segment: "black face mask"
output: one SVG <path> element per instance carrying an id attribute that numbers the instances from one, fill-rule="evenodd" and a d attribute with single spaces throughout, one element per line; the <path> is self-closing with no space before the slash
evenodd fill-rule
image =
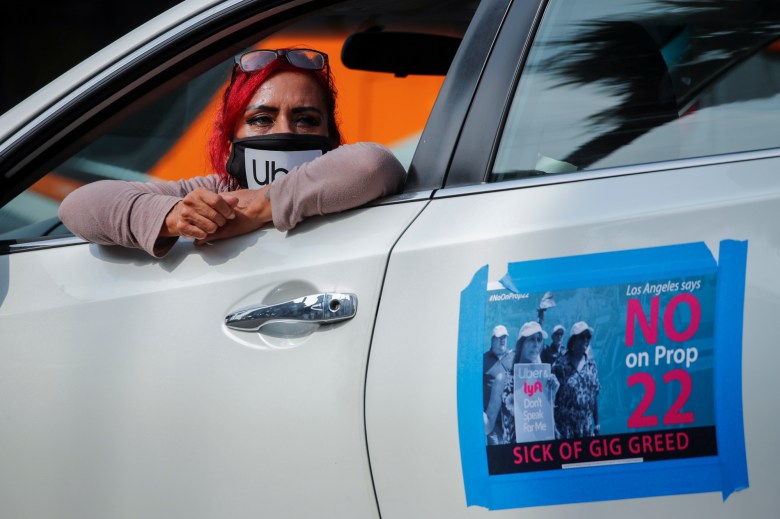
<path id="1" fill-rule="evenodd" d="M 322 155 L 331 149 L 330 141 L 328 137 L 317 135 L 284 133 L 256 136 L 234 140 L 231 153 L 227 163 L 227 171 L 243 188 L 257 189 L 268 185 L 276 179 L 287 174 L 290 170 L 299 165 L 310 161 Z"/>

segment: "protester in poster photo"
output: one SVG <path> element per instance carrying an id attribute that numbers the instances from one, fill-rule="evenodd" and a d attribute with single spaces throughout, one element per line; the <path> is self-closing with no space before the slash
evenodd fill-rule
<path id="1" fill-rule="evenodd" d="M 557 324 L 553 329 L 551 336 L 552 340 L 551 344 L 544 348 L 541 354 L 541 362 L 552 365 L 563 351 L 561 344 L 565 329 L 561 324 Z"/>
<path id="2" fill-rule="evenodd" d="M 544 341 L 548 336 L 539 322 L 531 321 L 523 324 L 518 334 L 518 339 L 515 350 L 514 364 L 540 364 L 545 363 L 541 358 L 541 353 L 544 346 Z M 506 389 L 505 390 L 505 398 L 506 404 L 511 413 L 506 417 L 511 419 L 512 424 L 511 427 L 512 438 L 515 438 L 515 428 L 517 423 L 514 414 L 514 377 L 511 377 Z M 544 382 L 544 387 L 549 388 L 551 400 L 551 402 L 555 402 L 555 397 L 560 385 L 557 377 L 550 372 L 547 379 Z"/>
<path id="3" fill-rule="evenodd" d="M 520 329 L 512 360 L 511 369 L 501 376 L 504 382 L 501 386 L 497 378 L 492 387 L 486 406 L 486 431 L 489 445 L 499 445 L 512 443 L 516 442 L 515 429 L 514 402 L 514 379 L 513 375 L 514 365 L 519 363 L 532 364 L 538 364 L 542 362 L 540 356 L 544 341 L 548 336 L 539 323 L 534 321 L 524 323 Z M 551 374 L 547 382 L 550 383 L 553 399 L 559 385 L 558 379 Z M 492 424 L 492 430 L 487 430 Z"/>
<path id="4" fill-rule="evenodd" d="M 504 325 L 496 325 L 491 338 L 491 348 L 483 355 L 483 405 L 486 437 L 488 445 L 497 445 L 505 435 L 503 429 L 502 422 L 498 418 L 502 404 L 501 398 L 507 381 L 512 378 L 514 350 L 508 350 L 508 331 Z"/>
<path id="5" fill-rule="evenodd" d="M 579 321 L 572 326 L 565 354 L 560 355 L 551 370 L 561 383 L 555 401 L 555 424 L 559 438 L 568 439 L 595 436 L 599 434 L 598 401 L 600 386 L 597 367 L 590 349 L 590 343 L 594 330 L 585 321 Z"/>
<path id="6" fill-rule="evenodd" d="M 542 363 L 541 354 L 544 344 L 544 339 L 548 338 L 548 334 L 544 331 L 538 322 L 532 321 L 523 324 L 518 334 L 518 340 L 516 344 L 514 363 Z"/>

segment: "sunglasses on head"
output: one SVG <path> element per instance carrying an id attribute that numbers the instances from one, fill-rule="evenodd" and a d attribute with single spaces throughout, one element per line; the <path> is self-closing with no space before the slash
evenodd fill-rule
<path id="1" fill-rule="evenodd" d="M 307 70 L 322 70 L 327 66 L 328 60 L 326 54 L 312 49 L 281 49 L 275 50 L 262 49 L 250 51 L 235 57 L 235 63 L 244 73 L 250 73 L 262 69 L 277 59 L 284 59 L 288 63 L 294 67 Z"/>

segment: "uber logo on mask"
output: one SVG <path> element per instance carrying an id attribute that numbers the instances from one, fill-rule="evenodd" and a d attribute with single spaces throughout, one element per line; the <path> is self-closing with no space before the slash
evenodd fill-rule
<path id="1" fill-rule="evenodd" d="M 245 149 L 245 168 L 248 188 L 255 189 L 263 187 L 282 177 L 295 167 L 312 160 L 322 155 L 322 150 L 284 151 Z"/>

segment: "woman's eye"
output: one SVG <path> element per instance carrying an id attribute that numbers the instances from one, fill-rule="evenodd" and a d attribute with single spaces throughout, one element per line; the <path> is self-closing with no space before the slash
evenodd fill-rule
<path id="1" fill-rule="evenodd" d="M 316 117 L 307 115 L 299 116 L 296 121 L 298 125 L 308 127 L 316 127 L 320 125 L 320 119 Z"/>
<path id="2" fill-rule="evenodd" d="M 259 126 L 272 125 L 273 123 L 273 119 L 270 115 L 259 114 L 251 117 L 246 122 L 251 125 L 261 125 Z"/>

